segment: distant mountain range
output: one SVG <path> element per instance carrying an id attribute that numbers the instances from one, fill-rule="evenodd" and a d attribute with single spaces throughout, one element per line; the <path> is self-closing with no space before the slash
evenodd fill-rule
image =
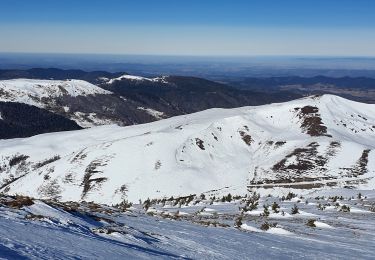
<path id="1" fill-rule="evenodd" d="M 249 90 L 260 92 L 276 93 L 280 94 L 284 92 L 297 94 L 298 95 L 332 94 L 341 96 L 349 99 L 367 103 L 375 103 L 375 78 L 359 77 L 341 77 L 339 78 L 335 77 L 317 76 L 309 78 L 292 76 L 294 77 L 287 77 L 251 78 L 239 78 L 224 80 L 225 83 L 235 86 L 240 89 Z"/>

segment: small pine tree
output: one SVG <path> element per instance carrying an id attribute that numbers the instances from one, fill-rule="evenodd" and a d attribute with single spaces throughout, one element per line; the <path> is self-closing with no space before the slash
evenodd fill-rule
<path id="1" fill-rule="evenodd" d="M 255 192 L 245 200 L 245 207 L 242 209 L 246 212 L 247 211 L 251 211 L 257 209 L 259 203 L 258 201 L 260 197 L 260 195 Z"/>
<path id="2" fill-rule="evenodd" d="M 275 213 L 279 213 L 279 210 L 280 206 L 275 202 L 274 201 L 272 205 L 272 209 Z"/>
<path id="3" fill-rule="evenodd" d="M 285 200 L 290 200 L 295 197 L 297 197 L 297 195 L 291 192 L 289 192 L 286 197 Z"/>
<path id="4" fill-rule="evenodd" d="M 151 205 L 150 199 L 149 198 L 143 202 L 143 207 L 145 211 L 149 211 L 148 210 Z"/>
<path id="5" fill-rule="evenodd" d="M 343 212 L 350 212 L 350 207 L 345 205 L 341 206 L 341 207 L 340 211 Z"/>
<path id="6" fill-rule="evenodd" d="M 298 214 L 299 212 L 299 210 L 296 204 L 295 203 L 291 211 L 291 214 Z"/>
<path id="7" fill-rule="evenodd" d="M 257 201 L 252 201 L 249 205 L 249 210 L 251 211 L 257 209 L 259 202 Z"/>
<path id="8" fill-rule="evenodd" d="M 316 227 L 315 222 L 315 220 L 313 219 L 309 219 L 306 224 L 307 226 L 312 227 Z"/>
<path id="9" fill-rule="evenodd" d="M 260 229 L 266 231 L 270 228 L 270 226 L 268 222 L 264 222 L 261 226 Z"/>
<path id="10" fill-rule="evenodd" d="M 263 214 L 263 216 L 268 217 L 270 213 L 268 209 L 268 205 L 263 205 L 264 209 Z"/>
<path id="11" fill-rule="evenodd" d="M 266 222 L 268 221 L 264 222 L 261 226 L 260 229 L 266 231 L 273 227 L 276 227 L 277 225 L 277 223 L 271 223 L 273 224 Z"/>
<path id="12" fill-rule="evenodd" d="M 239 215 L 235 220 L 234 227 L 239 228 L 242 226 L 242 215 Z"/>
<path id="13" fill-rule="evenodd" d="M 131 207 L 132 205 L 133 204 L 127 201 L 128 200 L 124 200 L 119 204 L 117 205 L 120 210 L 125 211 Z"/>

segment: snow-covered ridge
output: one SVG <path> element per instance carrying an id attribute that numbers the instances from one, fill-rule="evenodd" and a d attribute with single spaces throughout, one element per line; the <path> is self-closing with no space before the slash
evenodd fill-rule
<path id="1" fill-rule="evenodd" d="M 62 81 L 56 80 L 46 80 L 24 79 L 14 79 L 10 80 L 4 80 L 0 81 L 0 101 L 7 101 L 24 103 L 34 105 L 40 104 L 40 100 L 44 98 L 53 98 L 66 95 L 74 97 L 101 94 L 111 94 L 111 92 L 98 87 L 88 82 L 81 80 L 66 80 Z"/>
<path id="2" fill-rule="evenodd" d="M 94 120 L 89 120 L 83 117 L 79 117 L 81 111 L 70 111 L 69 101 L 64 102 L 63 100 L 67 97 L 86 97 L 98 95 L 105 95 L 112 94 L 112 92 L 103 89 L 88 82 L 81 80 L 49 80 L 27 79 L 14 79 L 10 80 L 0 80 L 0 101 L 22 103 L 46 109 L 55 113 L 62 113 L 82 126 L 93 126 L 96 121 L 100 124 L 107 122 L 99 118 L 93 118 Z M 115 123 L 111 121 L 107 123 Z M 62 107 L 61 104 L 65 104 Z"/>
<path id="3" fill-rule="evenodd" d="M 125 127 L 109 126 L 71 132 L 46 134 L 25 139 L 0 141 L 0 164 L 2 171 L 0 182 L 3 192 L 29 195 L 34 197 L 57 198 L 64 200 L 84 200 L 110 204 L 116 203 L 126 199 L 135 202 L 141 199 L 198 194 L 215 190 L 235 194 L 244 194 L 249 188 L 262 191 L 266 194 L 274 192 L 279 194 L 283 189 L 309 190 L 319 188 L 352 186 L 366 188 L 375 186 L 375 105 L 363 104 L 330 95 L 320 97 L 310 97 L 289 102 L 255 107 L 245 107 L 233 109 L 212 109 L 193 114 L 180 116 L 142 125 Z"/>
<path id="4" fill-rule="evenodd" d="M 111 79 L 109 79 L 103 78 L 104 82 L 105 80 L 107 84 L 111 84 L 117 81 L 125 80 L 136 81 L 141 81 L 158 82 L 167 83 L 167 76 L 158 77 L 152 78 L 148 78 L 139 76 L 129 75 L 123 75 L 117 78 Z"/>
<path id="5" fill-rule="evenodd" d="M 82 95 L 109 94 L 112 93 L 83 80 L 77 80 L 73 79 L 69 80 L 48 80 L 26 79 L 13 79 L 11 80 L 4 80 L 0 81 L 0 88 L 4 91 L 13 92 L 17 92 L 17 94 L 21 94 L 25 93 L 30 94 L 34 96 L 41 97 L 55 97 L 63 95 L 77 96 Z"/>
<path id="6" fill-rule="evenodd" d="M 62 81 L 58 80 L 47 80 L 25 79 L 13 79 L 11 80 L 4 80 L 0 81 L 0 101 L 17 102 L 43 107 L 41 104 L 43 98 L 53 98 L 60 97 L 65 95 L 74 97 L 101 94 L 111 94 L 111 92 L 98 87 L 88 82 L 81 80 L 66 80 Z"/>

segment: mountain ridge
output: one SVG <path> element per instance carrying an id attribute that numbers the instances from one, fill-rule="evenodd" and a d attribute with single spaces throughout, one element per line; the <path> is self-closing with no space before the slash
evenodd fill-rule
<path id="1" fill-rule="evenodd" d="M 374 139 L 375 131 L 374 105 L 364 104 L 329 95 L 310 97 L 288 102 L 254 107 L 246 107 L 230 109 L 212 109 L 188 115 L 183 115 L 146 124 L 125 127 L 105 126 L 71 132 L 46 134 L 26 139 L 1 141 L 2 191 L 11 194 L 15 193 L 36 197 L 78 201 L 83 200 L 112 204 L 127 200 L 134 202 L 143 199 L 205 193 L 210 194 L 235 193 L 244 194 L 251 188 L 266 194 L 292 189 L 298 192 L 308 192 L 315 189 L 341 187 L 367 187 L 374 185 L 375 169 Z M 18 165 L 10 167 L 9 160 L 21 157 Z M 57 143 L 52 151 L 49 145 L 52 139 Z M 33 150 L 21 149 L 25 144 L 32 146 Z"/>

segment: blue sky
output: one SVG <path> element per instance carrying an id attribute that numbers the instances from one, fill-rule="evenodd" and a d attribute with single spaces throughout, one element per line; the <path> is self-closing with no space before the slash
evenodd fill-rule
<path id="1" fill-rule="evenodd" d="M 199 0 L 43 0 L 0 0 L 0 52 L 40 52 L 147 54 L 188 55 L 288 55 L 375 56 L 375 1 L 370 0 Z"/>

